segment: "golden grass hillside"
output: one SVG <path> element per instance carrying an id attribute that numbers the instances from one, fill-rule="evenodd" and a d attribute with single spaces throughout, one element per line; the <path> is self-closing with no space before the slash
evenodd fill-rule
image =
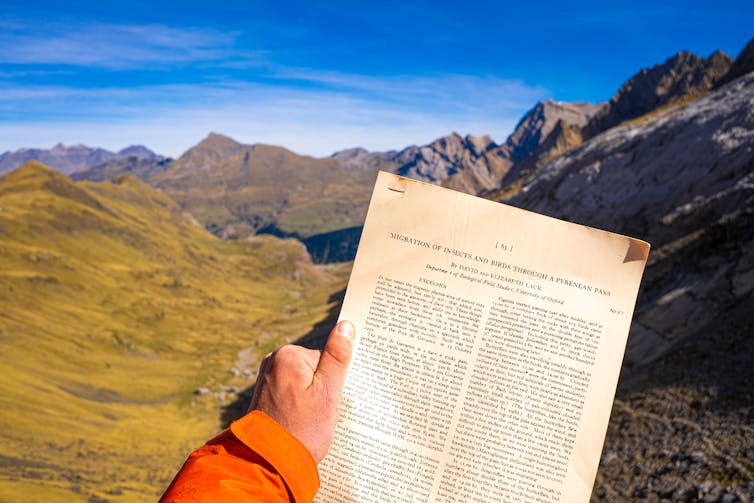
<path id="1" fill-rule="evenodd" d="M 202 229 L 167 196 L 128 175 L 110 183 L 76 183 L 39 163 L 30 163 L 0 179 L 0 483 L 0 501 L 155 501 L 189 452 L 220 428 L 223 405 L 234 399 L 234 390 L 251 386 L 260 357 L 277 345 L 304 335 L 328 315 L 331 294 L 344 288 L 344 270 L 313 266 L 300 243 L 266 236 L 235 242 L 221 241 Z"/>

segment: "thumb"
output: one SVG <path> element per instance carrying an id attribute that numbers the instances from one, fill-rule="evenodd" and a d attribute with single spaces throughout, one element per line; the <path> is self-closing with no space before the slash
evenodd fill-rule
<path id="1" fill-rule="evenodd" d="M 334 389 L 337 389 L 339 394 L 342 391 L 349 363 L 352 355 L 355 336 L 355 329 L 352 323 L 344 320 L 340 322 L 334 327 L 329 336 L 324 349 L 321 354 L 317 368 L 315 372 L 315 376 L 321 379 Z"/>

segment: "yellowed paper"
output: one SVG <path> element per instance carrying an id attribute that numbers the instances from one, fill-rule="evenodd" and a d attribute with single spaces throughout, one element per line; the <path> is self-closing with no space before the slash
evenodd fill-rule
<path id="1" fill-rule="evenodd" d="M 324 502 L 411 502 L 588 501 L 595 477 L 641 276 L 650 245 L 638 240 L 558 220 L 383 172 L 379 173 L 341 314 L 356 325 L 358 341 L 341 404 L 341 416 L 330 452 L 320 466 L 322 484 L 316 500 Z"/>

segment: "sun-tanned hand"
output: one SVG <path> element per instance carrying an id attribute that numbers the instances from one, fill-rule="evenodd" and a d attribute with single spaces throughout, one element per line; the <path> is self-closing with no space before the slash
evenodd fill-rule
<path id="1" fill-rule="evenodd" d="M 309 450 L 316 462 L 322 461 L 329 448 L 338 416 L 338 406 L 353 349 L 355 330 L 350 321 L 341 321 L 332 330 L 323 351 L 313 350 L 291 345 L 284 346 L 267 356 L 262 362 L 256 387 L 249 409 L 262 411 L 283 426 Z"/>

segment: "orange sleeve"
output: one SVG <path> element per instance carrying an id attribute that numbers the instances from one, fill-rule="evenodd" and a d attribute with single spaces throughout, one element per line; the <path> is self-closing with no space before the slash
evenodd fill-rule
<path id="1" fill-rule="evenodd" d="M 161 499 L 160 503 L 209 502 L 223 503 L 228 502 L 311 502 L 319 486 L 317 466 L 309 451 L 294 437 L 278 423 L 262 412 L 255 411 L 232 423 L 230 427 L 191 454 Z"/>

